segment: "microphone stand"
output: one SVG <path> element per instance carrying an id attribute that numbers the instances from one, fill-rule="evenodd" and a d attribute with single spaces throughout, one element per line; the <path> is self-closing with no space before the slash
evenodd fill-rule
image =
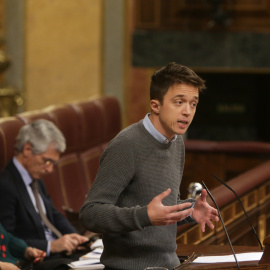
<path id="1" fill-rule="evenodd" d="M 263 249 L 263 247 L 259 238 L 249 218 L 239 197 L 235 191 L 228 185 L 223 181 L 213 174 L 211 175 L 216 179 L 222 184 L 234 193 L 235 196 L 238 200 L 246 217 L 246 218 L 250 225 L 258 241 L 262 251 Z"/>
<path id="2" fill-rule="evenodd" d="M 240 270 L 239 264 L 235 254 L 235 252 L 233 248 L 232 244 L 230 240 L 230 238 L 227 231 L 223 220 L 218 206 L 212 195 L 209 190 L 206 186 L 204 182 L 202 180 L 202 184 L 206 190 L 208 194 L 214 203 L 215 204 L 217 211 L 218 209 L 219 216 L 223 226 L 225 232 L 228 240 L 234 257 L 237 265 L 238 270 Z"/>

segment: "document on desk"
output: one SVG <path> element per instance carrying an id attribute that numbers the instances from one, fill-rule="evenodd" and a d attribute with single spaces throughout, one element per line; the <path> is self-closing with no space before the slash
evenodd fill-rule
<path id="1" fill-rule="evenodd" d="M 103 269 L 104 267 L 104 265 L 100 263 L 99 259 L 88 259 L 86 260 L 81 260 L 73 262 L 69 264 L 68 264 L 71 268 L 72 269 L 79 269 L 83 270 L 94 269 Z"/>
<path id="2" fill-rule="evenodd" d="M 81 256 L 80 259 L 80 260 L 95 259 L 100 259 L 101 255 L 103 251 L 103 249 L 101 248 L 96 248 L 96 249 L 86 254 Z"/>
<path id="3" fill-rule="evenodd" d="M 103 251 L 103 246 L 102 241 L 97 240 L 92 244 L 91 248 L 95 248 L 92 251 L 80 257 L 78 261 L 74 261 L 69 264 L 72 270 L 88 270 L 93 269 L 95 270 L 104 268 L 104 266 L 100 261 L 101 255 Z"/>
<path id="4" fill-rule="evenodd" d="M 201 256 L 196 258 L 192 263 L 218 263 L 235 262 L 235 260 L 234 255 L 216 255 L 212 256 Z M 261 258 L 263 254 L 263 252 L 249 252 L 247 253 L 242 253 L 236 254 L 236 259 L 237 257 L 238 262 L 253 261 L 259 261 Z"/>

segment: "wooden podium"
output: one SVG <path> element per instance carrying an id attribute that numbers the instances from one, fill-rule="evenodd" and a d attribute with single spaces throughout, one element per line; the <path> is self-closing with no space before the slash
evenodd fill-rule
<path id="1" fill-rule="evenodd" d="M 193 260 L 199 256 L 220 255 L 226 255 L 233 254 L 229 245 L 220 246 L 222 245 L 179 245 L 177 250 L 177 254 L 182 262 L 179 266 L 175 267 L 174 270 L 194 270 L 192 269 L 201 270 L 211 269 L 226 270 L 238 270 L 236 262 L 232 263 L 205 263 L 207 264 L 192 263 Z M 249 270 L 270 270 L 270 236 L 263 241 L 265 246 L 263 255 L 260 261 L 239 262 L 240 269 Z M 259 247 L 253 246 L 234 246 L 235 253 L 254 252 L 261 251 Z"/>
<path id="2" fill-rule="evenodd" d="M 264 240 L 263 245 L 265 246 L 263 255 L 259 263 L 260 264 L 270 264 L 270 236 L 268 237 Z"/>

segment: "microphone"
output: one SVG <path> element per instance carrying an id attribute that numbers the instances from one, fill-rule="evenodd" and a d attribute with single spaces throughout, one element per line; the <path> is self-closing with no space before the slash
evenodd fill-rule
<path id="1" fill-rule="evenodd" d="M 203 188 L 201 184 L 197 182 L 193 182 L 189 184 L 188 188 L 189 194 L 188 193 L 188 198 L 191 198 L 196 200 L 200 195 Z"/>
<path id="2" fill-rule="evenodd" d="M 234 193 L 234 194 L 238 200 L 246 217 L 246 218 L 250 225 L 258 241 L 261 248 L 262 251 L 263 249 L 263 247 L 259 238 L 255 229 L 252 224 L 246 211 L 245 210 L 243 205 L 239 197 L 235 191 L 227 184 L 223 181 L 213 174 L 211 175 L 216 179 L 222 184 Z"/>
<path id="3" fill-rule="evenodd" d="M 223 226 L 225 232 L 229 243 L 234 257 L 238 268 L 238 270 L 240 270 L 239 264 L 234 250 L 229 236 L 223 220 L 218 206 L 212 195 L 209 190 L 206 186 L 204 182 L 202 180 L 202 184 L 206 190 L 209 196 L 214 203 L 218 212 L 219 216 Z"/>

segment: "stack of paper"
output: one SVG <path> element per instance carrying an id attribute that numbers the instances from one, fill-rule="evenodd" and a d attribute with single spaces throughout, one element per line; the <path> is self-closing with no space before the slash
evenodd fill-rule
<path id="1" fill-rule="evenodd" d="M 92 259 L 88 259 L 86 260 L 81 260 L 73 262 L 69 264 L 70 268 L 75 270 L 76 269 L 84 270 L 91 269 L 103 269 L 104 267 L 104 265 L 100 263 L 101 262 L 97 259 L 98 260 Z"/>
<path id="2" fill-rule="evenodd" d="M 103 251 L 103 244 L 101 239 L 99 239 L 95 241 L 91 246 L 92 251 L 80 257 L 80 259 L 69 264 L 70 267 L 75 270 L 76 269 L 80 270 L 93 269 L 103 269 L 104 267 L 104 265 L 100 263 L 100 258 Z"/>
<path id="3" fill-rule="evenodd" d="M 103 251 L 103 248 L 97 248 L 92 251 L 80 257 L 80 261 L 81 260 L 96 259 L 94 260 L 98 259 L 99 260 Z"/>
<path id="4" fill-rule="evenodd" d="M 102 248 L 103 250 L 103 244 L 102 239 L 98 239 L 89 247 L 93 250 L 97 248 Z"/>
<path id="5" fill-rule="evenodd" d="M 197 258 L 192 262 L 195 263 L 220 263 L 231 262 L 235 262 L 235 259 L 233 255 L 217 255 L 213 256 L 202 256 Z M 236 254 L 237 262 L 254 261 L 259 261 L 261 258 L 263 254 L 263 252 L 249 252 L 245 253 Z"/>

